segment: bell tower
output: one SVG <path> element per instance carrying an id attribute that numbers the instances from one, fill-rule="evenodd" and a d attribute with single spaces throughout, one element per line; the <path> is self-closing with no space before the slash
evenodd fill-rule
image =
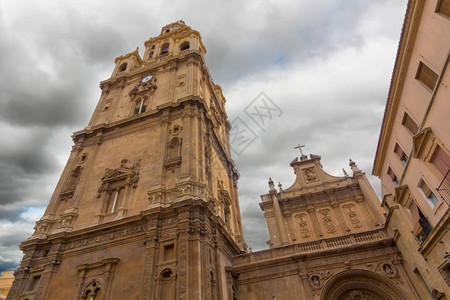
<path id="1" fill-rule="evenodd" d="M 204 61 L 206 51 L 199 33 L 180 20 L 163 27 L 160 35 L 145 41 L 145 53 L 141 59 L 138 49 L 115 59 L 115 66 L 110 78 L 100 83 L 101 96 L 87 128 L 73 133 L 74 147 L 43 217 L 36 224 L 34 235 L 20 245 L 24 255 L 8 299 L 109 299 L 113 297 L 131 299 L 230 299 L 233 290 L 227 285 L 228 271 L 233 256 L 245 252 L 237 190 L 238 173 L 231 158 L 229 142 L 230 125 L 225 110 L 225 100 L 220 87 L 213 82 Z"/>

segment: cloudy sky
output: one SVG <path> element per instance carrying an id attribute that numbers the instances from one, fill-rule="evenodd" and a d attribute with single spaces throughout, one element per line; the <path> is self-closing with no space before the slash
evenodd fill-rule
<path id="1" fill-rule="evenodd" d="M 299 143 L 306 144 L 304 152 L 321 155 L 324 169 L 334 175 L 342 175 L 342 168 L 348 168 L 348 159 L 352 158 L 366 174 L 370 174 L 407 0 L 339 0 L 209 1 L 205 0 L 185 1 L 94 1 L 82 0 L 50 1 L 0 0 L 0 133 L 2 137 L 0 151 L 0 270 L 16 267 L 22 256 L 17 245 L 33 233 L 34 222 L 41 217 L 68 157 L 72 144 L 71 133 L 85 127 L 100 96 L 99 83 L 111 75 L 116 57 L 134 50 L 138 45 L 143 55 L 144 41 L 159 34 L 162 26 L 180 19 L 200 32 L 208 52 L 206 56 L 207 64 L 215 82 L 221 85 L 226 98 L 229 120 L 248 126 L 254 132 L 255 140 L 244 149 L 239 149 L 234 158 L 240 173 L 239 190 L 242 216 L 246 240 L 253 249 L 264 249 L 268 236 L 265 222 L 259 207 L 259 195 L 268 192 L 268 176 L 288 187 L 294 182 L 294 175 L 288 163 L 300 153 L 292 148 Z M 278 109 L 261 127 L 246 114 L 260 100 L 261 91 L 265 93 L 265 101 Z M 369 177 L 379 194 L 379 184 L 376 178 Z"/>

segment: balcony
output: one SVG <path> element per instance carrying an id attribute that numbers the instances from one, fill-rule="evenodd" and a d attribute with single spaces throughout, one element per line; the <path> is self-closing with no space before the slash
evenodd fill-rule
<path id="1" fill-rule="evenodd" d="M 444 177 L 442 181 L 436 190 L 440 195 L 442 197 L 446 204 L 450 206 L 450 169 L 449 169 Z"/>
<path id="2" fill-rule="evenodd" d="M 382 228 L 376 230 L 351 234 L 343 236 L 308 242 L 295 244 L 287 246 L 273 248 L 269 249 L 241 255 L 236 257 L 234 261 L 238 267 L 239 266 L 266 261 L 267 260 L 280 259 L 293 256 L 302 255 L 313 255 L 325 252 L 336 250 L 342 251 L 342 249 L 357 246 L 366 245 L 368 246 L 374 243 L 385 243 L 392 239 L 386 235 Z"/>

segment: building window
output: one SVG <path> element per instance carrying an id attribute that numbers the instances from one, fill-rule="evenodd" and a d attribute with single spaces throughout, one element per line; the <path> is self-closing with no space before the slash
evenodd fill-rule
<path id="1" fill-rule="evenodd" d="M 430 161 L 444 177 L 446 176 L 450 168 L 450 156 L 445 152 L 447 151 L 443 150 L 441 146 L 437 145 L 434 151 Z"/>
<path id="2" fill-rule="evenodd" d="M 125 71 L 127 67 L 127 63 L 122 63 L 124 64 L 120 65 L 119 70 L 121 72 Z"/>
<path id="3" fill-rule="evenodd" d="M 432 295 L 432 294 L 426 282 L 417 268 L 415 268 L 413 272 L 418 276 L 420 280 L 423 284 L 425 288 L 426 288 L 430 295 Z"/>
<path id="4" fill-rule="evenodd" d="M 397 177 L 393 171 L 389 166 L 388 169 L 387 173 L 391 178 L 393 182 L 395 182 L 396 185 L 400 184 L 399 183 L 399 181 Z"/>
<path id="5" fill-rule="evenodd" d="M 416 134 L 418 130 L 418 126 L 416 122 L 413 120 L 409 114 L 405 112 L 402 121 L 402 125 L 403 125 L 414 135 Z"/>
<path id="6" fill-rule="evenodd" d="M 168 53 L 169 51 L 169 43 L 166 43 L 161 46 L 161 50 L 160 55 L 163 55 Z"/>
<path id="7" fill-rule="evenodd" d="M 113 190 L 110 194 L 106 211 L 106 213 L 114 213 L 118 210 L 116 209 L 121 206 L 121 204 L 124 192 L 124 188 L 120 188 L 120 189 Z"/>
<path id="8" fill-rule="evenodd" d="M 450 0 L 439 0 L 436 8 L 436 12 L 437 12 L 446 16 L 450 18 Z"/>
<path id="9" fill-rule="evenodd" d="M 180 46 L 180 51 L 182 51 L 190 49 L 190 44 L 187 40 L 186 42 L 183 42 Z"/>
<path id="10" fill-rule="evenodd" d="M 42 275 L 36 275 L 34 276 L 33 276 L 28 287 L 28 291 L 35 291 L 37 288 L 38 287 L 41 276 Z"/>
<path id="11" fill-rule="evenodd" d="M 137 114 L 144 113 L 146 110 L 145 100 L 146 99 L 142 98 L 136 103 L 135 112 L 133 113 Z"/>
<path id="12" fill-rule="evenodd" d="M 408 156 L 406 154 L 399 145 L 400 144 L 396 143 L 394 148 L 394 152 L 396 153 L 400 160 L 401 160 L 406 164 L 408 160 Z"/>
<path id="13" fill-rule="evenodd" d="M 419 81 L 420 81 L 431 90 L 434 90 L 436 84 L 439 76 L 423 63 L 421 62 L 420 61 L 416 77 Z"/>
<path id="14" fill-rule="evenodd" d="M 421 180 L 420 181 L 418 187 L 422 192 L 427 200 L 428 203 L 433 209 L 438 201 L 437 197 L 435 195 L 423 179 Z"/>
<path id="15" fill-rule="evenodd" d="M 164 253 L 163 257 L 164 261 L 169 261 L 175 259 L 175 249 L 174 244 L 164 245 Z"/>
<path id="16" fill-rule="evenodd" d="M 82 299 L 88 300 L 92 300 L 99 299 L 101 296 L 101 288 L 99 283 L 95 281 L 94 281 L 86 287 L 82 293 L 81 298 Z"/>

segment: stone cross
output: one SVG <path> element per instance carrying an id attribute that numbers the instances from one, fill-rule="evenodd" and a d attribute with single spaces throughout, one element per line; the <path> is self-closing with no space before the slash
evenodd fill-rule
<path id="1" fill-rule="evenodd" d="M 302 148 L 306 146 L 307 145 L 301 145 L 299 143 L 297 147 L 294 147 L 294 149 L 299 149 L 300 153 L 301 153 L 300 160 L 304 160 L 308 158 L 307 157 L 302 151 Z"/>
<path id="2" fill-rule="evenodd" d="M 297 147 L 294 147 L 294 149 L 299 149 L 301 154 L 302 157 L 304 155 L 301 148 L 307 146 L 305 145 L 301 145 L 299 143 Z"/>

